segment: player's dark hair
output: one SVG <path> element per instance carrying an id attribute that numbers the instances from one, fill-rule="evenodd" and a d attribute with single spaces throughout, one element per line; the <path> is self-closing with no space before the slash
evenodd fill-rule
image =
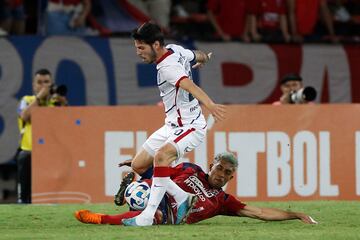
<path id="1" fill-rule="evenodd" d="M 47 69 L 40 69 L 36 71 L 35 74 L 35 75 L 39 75 L 37 74 L 42 75 L 50 75 L 51 77 L 51 74 L 49 70 Z"/>
<path id="2" fill-rule="evenodd" d="M 139 27 L 133 30 L 132 35 L 131 33 L 132 38 L 136 40 L 145 42 L 147 44 L 152 44 L 156 41 L 159 41 L 160 45 L 160 46 L 164 46 L 164 36 L 162 32 L 160 27 L 156 24 L 151 22 L 146 22 Z"/>
<path id="3" fill-rule="evenodd" d="M 285 75 L 282 79 L 280 83 L 281 85 L 284 84 L 289 81 L 297 81 L 302 82 L 302 77 L 299 75 L 295 73 L 292 73 Z"/>
<path id="4" fill-rule="evenodd" d="M 214 163 L 216 163 L 220 161 L 221 160 L 222 160 L 226 161 L 230 163 L 236 168 L 238 167 L 238 161 L 234 154 L 233 154 L 229 152 L 222 152 L 224 153 L 220 153 L 215 156 Z"/>

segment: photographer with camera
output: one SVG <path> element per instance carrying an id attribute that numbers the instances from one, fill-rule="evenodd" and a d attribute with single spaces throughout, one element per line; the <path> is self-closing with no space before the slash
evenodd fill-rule
<path id="1" fill-rule="evenodd" d="M 280 83 L 280 88 L 282 92 L 282 96 L 280 97 L 279 101 L 274 102 L 273 105 L 294 104 L 303 104 L 312 103 L 316 98 L 317 93 L 314 87 L 309 86 L 303 87 L 302 77 L 296 74 L 292 73 L 283 77 Z"/>
<path id="2" fill-rule="evenodd" d="M 18 123 L 20 134 L 20 146 L 18 150 L 16 158 L 17 164 L 17 181 L 18 203 L 31 203 L 31 162 L 32 140 L 31 115 L 33 109 L 37 107 L 43 107 L 66 106 L 67 102 L 66 96 L 67 90 L 65 85 L 57 87 L 53 82 L 50 72 L 46 69 L 40 69 L 35 73 L 32 84 L 34 95 L 25 95 L 21 100 L 17 110 L 18 116 Z"/>

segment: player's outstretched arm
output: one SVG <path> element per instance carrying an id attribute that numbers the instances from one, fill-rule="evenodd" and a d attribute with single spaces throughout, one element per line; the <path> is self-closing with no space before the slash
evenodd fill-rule
<path id="1" fill-rule="evenodd" d="M 238 215 L 262 220 L 267 221 L 273 221 L 292 220 L 296 219 L 300 220 L 304 223 L 309 224 L 317 224 L 317 222 L 311 217 L 303 213 L 297 212 L 285 211 L 280 209 L 270 208 L 263 208 L 251 206 L 246 205 L 243 210 L 242 209 L 238 211 Z"/>
<path id="2" fill-rule="evenodd" d="M 194 50 L 196 64 L 191 67 L 194 68 L 199 68 L 203 66 L 203 65 L 209 61 L 212 55 L 212 52 L 211 52 L 207 54 L 202 51 L 198 50 Z"/>
<path id="3" fill-rule="evenodd" d="M 181 81 L 179 86 L 190 93 L 198 100 L 208 109 L 215 119 L 216 122 L 224 120 L 226 111 L 224 105 L 214 103 L 210 98 L 203 90 L 190 80 L 186 78 L 182 80 Z"/>

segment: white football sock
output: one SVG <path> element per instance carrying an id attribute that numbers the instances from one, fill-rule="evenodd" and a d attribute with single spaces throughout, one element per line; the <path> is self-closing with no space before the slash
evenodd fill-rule
<path id="1" fill-rule="evenodd" d="M 170 180 L 171 182 L 170 177 L 154 177 L 152 182 L 149 201 L 146 207 L 141 214 L 136 217 L 136 221 L 137 225 L 142 226 L 147 226 L 152 225 L 154 216 L 157 209 L 166 192 L 168 183 Z"/>
<path id="2" fill-rule="evenodd" d="M 185 201 L 189 195 L 188 193 L 183 190 L 174 182 L 170 179 L 167 186 L 167 193 L 169 193 L 175 200 L 178 204 L 179 204 Z"/>

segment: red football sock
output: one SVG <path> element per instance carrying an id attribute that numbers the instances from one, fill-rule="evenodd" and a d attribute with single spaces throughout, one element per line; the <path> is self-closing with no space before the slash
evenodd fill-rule
<path id="1" fill-rule="evenodd" d="M 116 215 L 103 215 L 102 218 L 101 223 L 104 224 L 118 225 L 122 225 L 122 219 L 125 219 L 134 217 L 140 214 L 142 212 L 140 211 L 129 211 L 122 214 Z"/>

